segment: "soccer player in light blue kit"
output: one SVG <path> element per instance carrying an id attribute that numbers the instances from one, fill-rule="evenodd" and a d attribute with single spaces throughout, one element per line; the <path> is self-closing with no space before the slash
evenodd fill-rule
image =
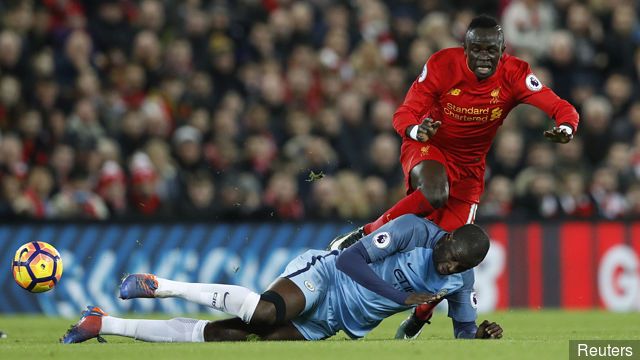
<path id="1" fill-rule="evenodd" d="M 456 338 L 502 338 L 502 329 L 498 324 L 485 321 L 478 326 L 475 321 L 477 317 L 472 292 L 474 278 L 472 269 L 484 259 L 489 248 L 489 237 L 478 225 L 467 224 L 448 234 L 430 221 L 413 215 L 404 215 L 390 222 L 344 251 L 309 250 L 289 263 L 282 275 L 261 295 L 241 286 L 218 284 L 185 283 L 160 278 L 150 274 L 134 274 L 127 277 L 120 286 L 120 297 L 124 299 L 178 297 L 220 310 L 236 317 L 212 322 L 201 320 L 179 318 L 168 320 L 123 319 L 109 316 L 98 307 L 88 307 L 80 321 L 69 330 L 60 341 L 67 343 L 78 343 L 102 335 L 120 335 L 147 341 L 170 342 L 235 341 L 247 340 L 253 334 L 264 340 L 318 340 L 331 337 L 341 330 L 354 339 L 363 337 L 387 317 L 419 304 L 436 302 L 447 298 Z"/>

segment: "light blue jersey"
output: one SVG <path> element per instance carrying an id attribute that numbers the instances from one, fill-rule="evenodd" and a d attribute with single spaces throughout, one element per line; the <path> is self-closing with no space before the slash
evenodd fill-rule
<path id="1" fill-rule="evenodd" d="M 336 260 L 340 251 L 331 251 L 310 250 L 289 263 L 282 276 L 294 281 L 303 292 L 306 298 L 305 310 L 293 322 L 299 331 L 309 340 L 322 339 L 333 335 L 342 330 L 353 339 L 363 337 L 384 319 L 394 314 L 408 309 L 412 306 L 403 305 L 370 291 L 336 268 Z M 434 244 L 447 233 L 431 222 L 413 215 L 405 215 L 390 222 L 371 234 L 360 240 L 365 247 L 371 262 L 369 266 L 381 279 L 393 285 L 396 289 L 404 292 L 443 293 L 449 301 L 449 316 L 458 321 L 474 321 L 476 316 L 472 301 L 473 271 L 444 276 L 437 273 L 432 258 Z"/>

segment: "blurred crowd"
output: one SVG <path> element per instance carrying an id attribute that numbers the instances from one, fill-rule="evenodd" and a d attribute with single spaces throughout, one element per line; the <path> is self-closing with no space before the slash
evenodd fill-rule
<path id="1" fill-rule="evenodd" d="M 636 2 L 625 0 L 482 0 L 473 2 L 452 0 L 226 0 L 0 0 L 0 218 L 87 219 L 146 218 L 255 219 L 374 219 L 405 193 L 399 158 L 400 137 L 392 129 L 392 115 L 427 59 L 436 50 L 459 45 L 470 19 L 481 12 L 496 16 L 502 22 L 510 52 L 528 61 L 541 80 L 577 107 L 582 122 L 575 140 L 563 146 L 547 142 L 541 134 L 554 123 L 534 107 L 521 106 L 514 110 L 501 129 L 489 157 L 485 193 L 478 211 L 478 219 L 637 218 L 640 214 L 640 100 L 637 87 L 640 71 L 640 30 Z"/>

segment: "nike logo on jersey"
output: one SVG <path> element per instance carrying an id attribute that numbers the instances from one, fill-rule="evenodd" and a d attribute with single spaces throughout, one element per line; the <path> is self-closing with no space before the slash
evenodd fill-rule
<path id="1" fill-rule="evenodd" d="M 409 262 L 408 261 L 407 266 L 414 274 L 415 274 L 419 276 L 416 271 L 412 268 L 412 264 Z"/>

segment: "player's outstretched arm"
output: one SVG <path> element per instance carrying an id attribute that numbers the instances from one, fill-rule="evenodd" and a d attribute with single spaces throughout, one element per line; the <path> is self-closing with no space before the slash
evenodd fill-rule
<path id="1" fill-rule="evenodd" d="M 442 294 L 417 293 L 410 293 L 410 295 L 406 298 L 405 303 L 407 305 L 412 305 L 429 304 L 438 303 L 442 298 Z"/>

